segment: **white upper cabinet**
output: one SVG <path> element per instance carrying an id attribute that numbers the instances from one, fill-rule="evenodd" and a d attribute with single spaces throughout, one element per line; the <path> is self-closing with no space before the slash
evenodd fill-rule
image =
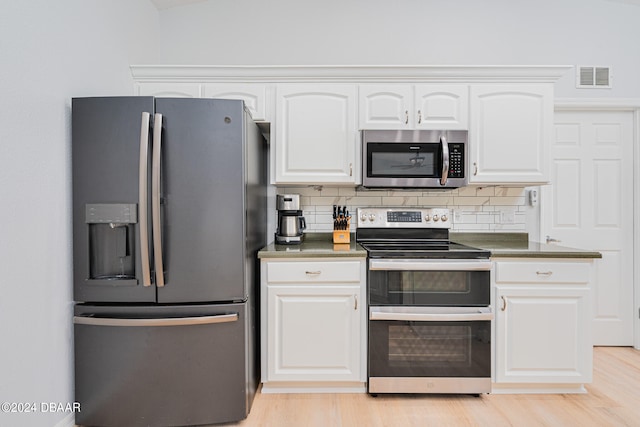
<path id="1" fill-rule="evenodd" d="M 270 86 L 263 84 L 254 84 L 248 83 L 246 84 L 234 83 L 203 84 L 203 97 L 209 98 L 230 99 L 243 100 L 255 121 L 271 121 L 269 114 L 273 108 L 269 108 L 272 90 Z"/>
<path id="2" fill-rule="evenodd" d="M 411 128 L 413 124 L 413 88 L 409 85 L 386 85 L 359 85 L 359 127 L 362 129 L 394 129 Z"/>
<path id="3" fill-rule="evenodd" d="M 357 92 L 356 85 L 346 84 L 279 84 L 276 90 L 276 107 L 275 130 L 271 135 L 273 143 L 271 153 L 274 157 L 275 175 L 275 183 L 316 184 L 357 184 L 359 176 L 356 164 L 358 149 L 358 132 L 356 122 Z"/>
<path id="4" fill-rule="evenodd" d="M 489 85 L 471 85 L 471 106 L 469 180 L 470 184 L 519 184 L 530 185 L 547 183 L 547 153 L 552 135 L 553 115 L 553 90 L 551 84 L 524 85 L 520 84 L 493 84 Z"/>
<path id="5" fill-rule="evenodd" d="M 364 129 L 468 129 L 468 85 L 431 84 L 411 85 L 375 84 L 375 85 L 359 85 L 359 128 Z"/>
<path id="6" fill-rule="evenodd" d="M 553 84 L 572 67 L 566 66 L 320 66 L 197 66 L 131 66 L 138 95 L 243 99 L 255 120 L 270 122 L 270 179 L 272 184 L 329 185 L 359 185 L 361 164 L 359 129 L 460 129 L 469 131 L 468 164 L 469 185 L 537 185 L 549 182 L 548 150 L 553 132 Z"/>
<path id="7" fill-rule="evenodd" d="M 197 83 L 167 83 L 163 82 L 159 83 L 149 82 L 145 82 L 137 84 L 137 94 L 141 96 L 171 97 L 186 98 L 197 98 L 201 97 L 201 84 Z"/>

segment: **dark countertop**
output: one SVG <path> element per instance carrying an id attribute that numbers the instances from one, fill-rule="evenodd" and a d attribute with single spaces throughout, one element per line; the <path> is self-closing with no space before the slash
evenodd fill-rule
<path id="1" fill-rule="evenodd" d="M 565 247 L 552 244 L 547 244 L 528 240 L 528 233 L 475 233 L 451 232 L 450 239 L 455 242 L 488 250 L 492 252 L 492 258 L 581 258 L 585 259 L 594 258 L 602 258 L 602 254 L 596 251 Z"/>
<path id="2" fill-rule="evenodd" d="M 527 233 L 492 233 L 450 232 L 451 241 L 491 251 L 492 258 L 569 258 L 584 259 L 603 258 L 599 252 L 530 241 Z M 367 251 L 355 242 L 355 234 L 351 233 L 350 244 L 332 244 L 332 233 L 306 233 L 303 243 L 298 245 L 281 245 L 272 243 L 259 251 L 258 258 L 262 259 L 273 258 L 290 258 L 294 257 L 305 258 L 332 257 L 367 257 Z"/>
<path id="3" fill-rule="evenodd" d="M 351 233 L 349 244 L 334 244 L 333 241 L 332 233 L 305 233 L 304 241 L 298 245 L 282 245 L 273 243 L 273 242 L 258 252 L 258 258 L 262 259 L 273 258 L 289 258 L 293 257 L 306 258 L 335 257 L 358 257 L 363 258 L 367 256 L 367 251 L 355 242 L 355 234 Z"/>

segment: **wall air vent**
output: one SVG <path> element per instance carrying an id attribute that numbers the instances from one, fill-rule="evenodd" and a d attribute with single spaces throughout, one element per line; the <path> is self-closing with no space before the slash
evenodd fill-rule
<path id="1" fill-rule="evenodd" d="M 588 66 L 577 66 L 576 84 L 576 88 L 611 88 L 611 83 L 612 75 L 610 67 Z"/>

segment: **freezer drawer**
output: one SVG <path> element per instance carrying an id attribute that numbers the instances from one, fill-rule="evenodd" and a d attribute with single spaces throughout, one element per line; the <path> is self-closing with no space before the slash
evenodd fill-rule
<path id="1" fill-rule="evenodd" d="M 247 416 L 253 395 L 248 384 L 253 383 L 248 367 L 253 363 L 246 355 L 246 304 L 223 305 L 110 307 L 78 305 L 75 309 L 74 323 L 75 345 L 75 382 L 76 400 L 81 406 L 81 412 L 76 414 L 76 424 L 81 425 L 112 426 L 173 426 L 206 424 L 239 421 Z"/>

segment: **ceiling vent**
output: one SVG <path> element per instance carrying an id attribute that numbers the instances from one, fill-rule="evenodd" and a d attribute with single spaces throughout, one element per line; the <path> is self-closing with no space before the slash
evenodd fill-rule
<path id="1" fill-rule="evenodd" d="M 610 67 L 588 66 L 577 66 L 576 87 L 579 88 L 611 88 L 611 82 L 612 76 Z"/>

